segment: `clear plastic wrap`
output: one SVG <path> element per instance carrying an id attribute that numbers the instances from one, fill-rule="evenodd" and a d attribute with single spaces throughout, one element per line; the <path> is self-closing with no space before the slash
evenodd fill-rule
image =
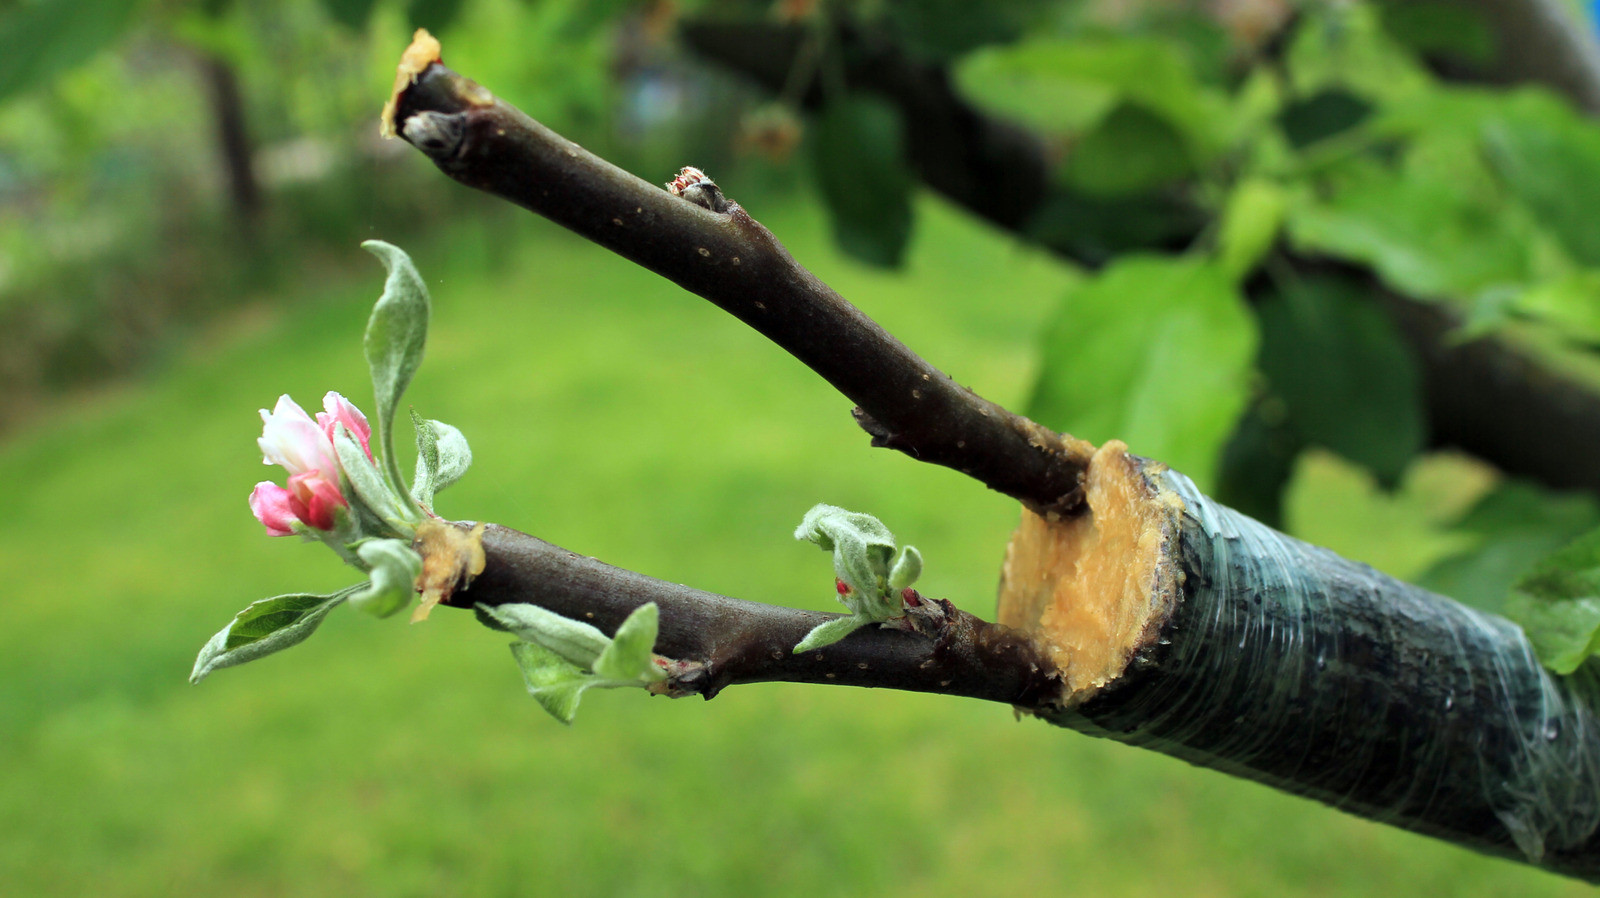
<path id="1" fill-rule="evenodd" d="M 1181 503 L 1175 550 L 1184 575 L 1180 602 L 1153 645 L 1137 657 L 1122 678 L 1086 702 L 1052 717 L 1057 724 L 1149 748 L 1315 799 L 1363 816 L 1508 856 L 1516 851 L 1535 863 L 1594 880 L 1600 873 L 1600 727 L 1595 710 L 1600 685 L 1592 671 L 1557 678 L 1541 667 L 1520 628 L 1285 535 L 1204 497 L 1181 473 L 1152 469 L 1151 483 Z"/>

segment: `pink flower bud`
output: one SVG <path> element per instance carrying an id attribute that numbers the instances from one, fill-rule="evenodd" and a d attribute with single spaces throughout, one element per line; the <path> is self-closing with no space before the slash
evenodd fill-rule
<path id="1" fill-rule="evenodd" d="M 280 464 L 289 474 L 287 489 L 266 481 L 257 485 L 249 498 L 252 511 L 271 536 L 292 534 L 295 521 L 321 531 L 335 528 L 337 510 L 349 504 L 340 491 L 340 471 L 334 446 L 335 427 L 342 425 L 355 436 L 370 459 L 370 427 L 364 414 L 335 391 L 324 396 L 324 410 L 313 419 L 287 395 L 281 396 L 272 412 L 262 409 L 263 431 L 258 441 L 266 464 Z"/>
<path id="2" fill-rule="evenodd" d="M 290 506 L 292 497 L 289 491 L 270 481 L 263 481 L 256 485 L 249 498 L 250 508 L 259 521 L 265 526 L 269 536 L 280 536 L 293 535 L 293 525 L 298 519 Z"/>

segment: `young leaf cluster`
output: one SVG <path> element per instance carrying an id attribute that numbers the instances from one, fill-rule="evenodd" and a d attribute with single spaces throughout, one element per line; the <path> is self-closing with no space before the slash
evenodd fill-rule
<path id="1" fill-rule="evenodd" d="M 906 546 L 897 553 L 894 535 L 875 517 L 819 503 L 807 512 L 795 533 L 796 540 L 809 541 L 832 554 L 838 599 L 851 613 L 846 617 L 832 619 L 812 629 L 792 651 L 800 653 L 821 648 L 839 641 L 862 627 L 900 617 L 903 612 L 902 591 L 910 587 L 921 574 L 922 557 L 914 546 Z"/>
<path id="2" fill-rule="evenodd" d="M 479 611 L 520 637 L 510 648 L 523 675 L 528 691 L 545 710 L 562 723 L 572 723 L 584 692 L 591 688 L 649 687 L 665 680 L 667 675 L 652 651 L 659 631 L 659 610 L 654 602 L 637 607 L 619 626 L 614 637 L 609 637 L 592 625 L 563 616 L 533 604 L 478 605 Z"/>

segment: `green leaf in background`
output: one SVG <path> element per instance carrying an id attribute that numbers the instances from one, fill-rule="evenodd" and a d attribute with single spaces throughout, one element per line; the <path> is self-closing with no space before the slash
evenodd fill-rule
<path id="1" fill-rule="evenodd" d="M 1534 286 L 1516 295 L 1506 308 L 1552 326 L 1565 338 L 1579 343 L 1600 344 L 1600 270 L 1584 269 Z"/>
<path id="2" fill-rule="evenodd" d="M 1236 282 L 1244 280 L 1272 247 L 1281 228 L 1288 200 L 1284 189 L 1273 181 L 1249 177 L 1237 184 L 1230 193 L 1220 220 L 1217 242 L 1219 266 Z"/>
<path id="3" fill-rule="evenodd" d="M 407 17 L 413 27 L 421 27 L 437 33 L 447 28 L 455 21 L 462 7 L 462 0 L 410 0 L 407 9 Z"/>
<path id="4" fill-rule="evenodd" d="M 1073 289 L 1045 331 L 1041 372 L 1027 414 L 1046 425 L 1098 443 L 1111 439 L 1123 439 L 1132 451 L 1166 462 L 1207 489 L 1214 483 L 1221 450 L 1250 396 L 1250 375 L 1257 348 L 1256 324 L 1229 276 L 1220 266 L 1199 258 L 1132 256 L 1119 259 L 1099 276 Z"/>
<path id="5" fill-rule="evenodd" d="M 653 648 L 659 632 L 659 608 L 653 601 L 635 609 L 619 626 L 611 642 L 595 661 L 592 668 L 595 675 L 609 680 L 655 682 L 665 679 L 666 673 L 654 664 Z"/>
<path id="6" fill-rule="evenodd" d="M 1350 130 L 1368 119 L 1374 108 L 1372 104 L 1347 91 L 1336 88 L 1322 91 L 1308 98 L 1297 100 L 1285 106 L 1278 115 L 1278 121 L 1290 143 L 1297 150 Z"/>
<path id="7" fill-rule="evenodd" d="M 1214 494 L 1219 501 L 1271 527 L 1284 529 L 1284 492 L 1294 475 L 1296 458 L 1305 447 L 1304 441 L 1287 423 L 1282 401 L 1276 397 L 1259 397 L 1240 419 L 1222 452 Z"/>
<path id="8" fill-rule="evenodd" d="M 986 44 L 1009 43 L 1015 40 L 1030 23 L 1042 17 L 1050 4 L 1044 0 L 986 0 L 980 4 L 967 0 L 918 0 L 914 2 L 876 4 L 889 30 L 916 56 L 936 60 L 945 60 Z"/>
<path id="9" fill-rule="evenodd" d="M 1527 483 L 1512 480 L 1500 485 L 1477 502 L 1451 529 L 1476 537 L 1475 545 L 1441 560 L 1418 580 L 1419 585 L 1488 612 L 1503 613 L 1507 596 L 1517 580 L 1537 562 L 1585 532 L 1600 526 L 1600 506 L 1588 495 L 1555 493 Z"/>
<path id="10" fill-rule="evenodd" d="M 1070 151 L 1058 174 L 1066 184 L 1091 194 L 1114 196 L 1139 193 L 1172 182 L 1194 172 L 1194 162 L 1182 134 L 1165 118 L 1136 103 L 1121 103 L 1085 134 Z"/>
<path id="11" fill-rule="evenodd" d="M 816 117 L 810 135 L 811 155 L 818 189 L 830 215 L 836 243 L 845 253 L 867 264 L 883 267 L 899 267 L 910 237 L 913 217 L 911 204 L 912 180 L 902 156 L 903 127 L 898 109 L 879 99 L 853 95 L 830 102 Z"/>
<path id="12" fill-rule="evenodd" d="M 1123 38 L 1040 40 L 979 50 L 965 57 L 956 67 L 955 79 L 962 93 L 982 108 L 1050 135 L 1073 135 L 1093 127 L 1124 101 L 1131 101 L 1168 122 L 1189 145 L 1195 157 L 1203 158 L 1216 148 L 1225 132 L 1226 104 L 1220 95 L 1200 85 L 1180 43 L 1152 38 Z"/>
<path id="13" fill-rule="evenodd" d="M 1308 5 L 1300 26 L 1295 31 L 1285 55 L 1285 63 L 1294 93 L 1307 97 L 1331 88 L 1342 88 L 1369 100 L 1390 100 L 1423 92 L 1432 87 L 1433 79 L 1419 60 L 1391 37 L 1371 3 L 1342 3 Z"/>
<path id="14" fill-rule="evenodd" d="M 358 31 L 364 31 L 376 0 L 322 0 L 323 6 L 332 19 L 349 28 Z"/>
<path id="15" fill-rule="evenodd" d="M 249 605 L 202 647 L 191 673 L 190 683 L 198 683 L 216 670 L 241 664 L 287 649 L 305 640 L 315 631 L 327 614 L 362 586 L 354 586 L 330 595 L 291 594 L 260 600 Z"/>
<path id="16" fill-rule="evenodd" d="M 1408 148 L 1402 164 L 1394 169 L 1366 159 L 1346 165 L 1331 176 L 1324 188 L 1325 198 L 1292 204 L 1287 221 L 1291 242 L 1297 250 L 1371 265 L 1392 288 L 1421 299 L 1474 298 L 1480 291 L 1529 282 L 1540 274 L 1537 258 L 1538 229 L 1526 211 L 1510 201 L 1486 168 L 1475 140 L 1454 134 L 1436 134 L 1419 138 Z"/>
<path id="17" fill-rule="evenodd" d="M 430 319 L 430 301 L 425 285 L 407 254 L 392 244 L 370 239 L 361 245 L 380 259 L 388 273 L 384 291 L 372 311 L 364 337 L 365 355 L 371 370 L 376 404 L 376 439 L 370 442 L 381 447 L 384 469 L 395 494 L 406 495 L 408 491 L 398 466 L 393 444 L 394 415 L 404 392 L 421 363 Z"/>
<path id="18" fill-rule="evenodd" d="M 1089 263 L 1100 264 L 1120 254 L 1188 245 L 1210 218 L 1199 207 L 1165 191 L 1137 196 L 1105 197 L 1057 189 L 1046 197 L 1023 230 L 1025 236 L 1034 242 L 1066 252 Z"/>
<path id="19" fill-rule="evenodd" d="M 1288 424 L 1307 442 L 1324 446 L 1369 469 L 1387 487 L 1397 483 L 1408 462 L 1421 450 L 1425 438 L 1420 380 L 1414 360 L 1388 317 L 1365 295 L 1358 284 L 1337 277 L 1320 277 L 1297 282 L 1264 298 L 1256 307 L 1263 339 L 1259 363 L 1273 393 L 1285 403 Z"/>
<path id="20" fill-rule="evenodd" d="M 1397 42 L 1417 52 L 1446 58 L 1456 63 L 1491 64 L 1495 53 L 1495 37 L 1481 10 L 1466 4 L 1444 0 L 1390 0 L 1375 4 L 1383 27 Z"/>
<path id="21" fill-rule="evenodd" d="M 389 616 L 406 607 L 417 595 L 416 582 L 422 571 L 422 559 L 406 540 L 395 539 L 369 539 L 361 542 L 356 548 L 357 555 L 369 568 L 369 582 L 349 596 L 351 606 L 381 618 Z"/>
<path id="22" fill-rule="evenodd" d="M 472 462 L 471 450 L 465 438 L 457 428 L 439 421 L 425 420 L 412 409 L 411 415 L 417 438 L 418 453 L 412 491 L 418 503 L 432 509 L 436 493 L 455 483 L 466 473 Z"/>
<path id="23" fill-rule="evenodd" d="M 511 651 L 522 674 L 527 690 L 545 710 L 562 723 L 569 724 L 573 721 L 584 690 L 596 684 L 596 679 L 551 650 L 530 642 L 511 643 Z"/>
<path id="24" fill-rule="evenodd" d="M 30 3 L 12 3 L 0 17 L 0 45 L 6 48 L 0 56 L 0 99 L 40 86 L 91 58 L 118 38 L 130 24 L 142 0 L 40 0 Z"/>
<path id="25" fill-rule="evenodd" d="M 1499 106 L 1497 114 L 1489 116 L 1482 126 L 1483 148 L 1496 173 L 1502 177 L 1513 193 L 1534 210 L 1541 224 L 1551 229 L 1578 261 L 1600 266 L 1600 228 L 1596 228 L 1596 210 L 1600 208 L 1600 127 L 1557 98 L 1539 91 L 1523 91 Z"/>
<path id="26" fill-rule="evenodd" d="M 1559 674 L 1570 674 L 1600 647 L 1600 529 L 1588 533 L 1541 561 L 1515 585 L 1506 603 L 1505 614 L 1524 628 L 1543 664 Z"/>

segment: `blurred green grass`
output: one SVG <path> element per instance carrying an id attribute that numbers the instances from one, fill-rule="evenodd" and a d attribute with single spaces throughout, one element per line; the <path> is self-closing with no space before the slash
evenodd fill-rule
<path id="1" fill-rule="evenodd" d="M 776 684 L 733 689 L 708 706 L 616 693 L 591 694 L 572 729 L 553 723 L 523 692 L 503 636 L 447 611 L 420 626 L 337 613 L 307 645 L 191 687 L 184 681 L 198 646 L 248 601 L 284 591 L 339 587 L 353 578 L 326 551 L 262 535 L 243 501 L 261 468 L 254 411 L 286 390 L 308 405 L 332 388 L 370 405 L 358 339 L 382 275 L 375 261 L 365 276 L 334 279 L 289 301 L 258 302 L 204 332 L 192 348 L 150 379 L 79 398 L 0 446 L 0 562 L 8 624 L 0 632 L 0 893 L 20 895 L 950 895 L 1028 893 L 1118 895 L 1582 894 L 1587 887 L 1380 826 L 1150 753 L 1067 733 L 974 701 Z M 475 447 L 475 470 L 439 501 L 442 514 L 501 521 L 628 568 L 734 595 L 817 608 L 833 607 L 826 557 L 788 535 L 816 500 L 874 512 L 927 556 L 926 590 L 987 616 L 1015 504 L 948 472 L 868 448 L 844 401 L 789 358 L 710 305 L 541 221 L 451 223 L 413 252 L 434 290 L 435 326 L 427 362 L 409 397 L 422 413 L 460 426 Z M 1073 273 L 929 202 L 906 273 L 886 276 L 848 264 L 831 250 L 817 209 L 788 200 L 753 209 L 828 281 L 957 379 L 1004 404 L 1020 404 L 1032 378 L 1034 333 Z"/>

